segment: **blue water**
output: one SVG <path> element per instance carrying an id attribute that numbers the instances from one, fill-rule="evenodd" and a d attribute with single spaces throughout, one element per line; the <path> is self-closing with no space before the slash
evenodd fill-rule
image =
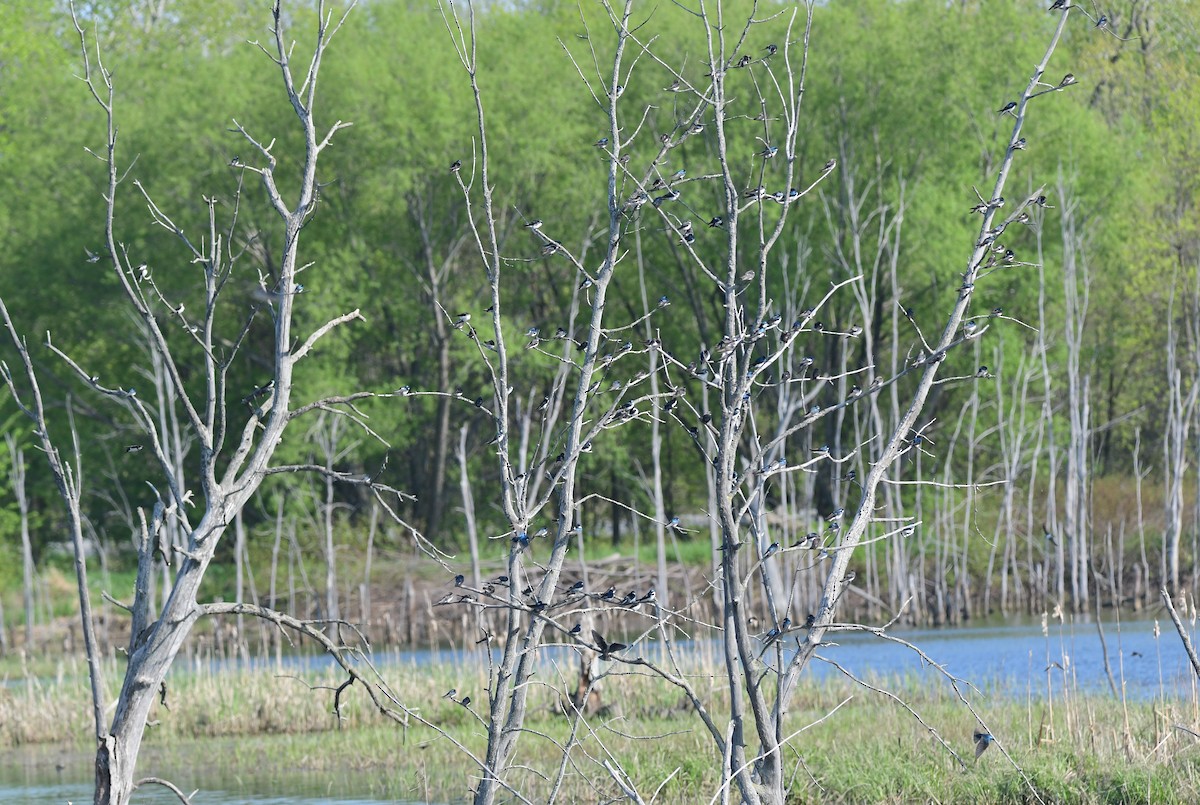
<path id="1" fill-rule="evenodd" d="M 943 666 L 946 672 L 982 688 L 1001 689 L 1012 695 L 1045 692 L 1048 682 L 1060 689 L 1063 684 L 1085 692 L 1110 692 L 1101 640 L 1094 623 L 1050 624 L 1045 635 L 1039 623 L 1008 623 L 983 626 L 896 630 L 889 633 L 921 648 L 930 659 Z M 1110 669 L 1118 690 L 1133 698 L 1191 696 L 1196 679 L 1178 636 L 1169 620 L 1160 622 L 1161 636 L 1155 639 L 1153 620 L 1133 620 L 1103 625 Z M 910 649 L 861 633 L 830 633 L 826 639 L 839 645 L 819 651 L 856 674 L 938 676 Z M 822 676 L 841 673 L 827 664 L 815 663 L 812 672 Z"/>
<path id="2" fill-rule="evenodd" d="M 891 630 L 887 634 L 917 646 L 948 673 L 974 685 L 1021 696 L 1046 690 L 1047 684 L 1064 685 L 1085 692 L 1111 691 L 1101 642 L 1094 620 L 1062 624 L 1051 622 L 1044 633 L 1041 624 L 1026 618 L 983 625 Z M 1103 622 L 1110 671 L 1118 690 L 1133 698 L 1190 696 L 1195 678 L 1179 638 L 1168 618 L 1159 622 L 1160 637 L 1154 638 L 1155 620 L 1141 619 Z M 919 674 L 935 678 L 939 675 L 911 649 L 864 632 L 840 631 L 827 633 L 826 642 L 832 644 L 818 652 L 856 674 L 879 678 Z M 486 657 L 482 648 L 473 650 L 452 649 L 378 652 L 371 659 L 378 666 L 483 663 Z M 326 654 L 300 654 L 282 657 L 283 668 L 295 671 L 327 669 L 335 664 Z M 680 641 L 676 646 L 677 657 L 699 653 L 721 657 L 716 641 Z M 628 657 L 662 658 L 662 647 L 649 637 L 624 653 Z M 543 647 L 542 660 L 560 662 L 575 658 L 574 649 L 564 646 Z M 276 667 L 272 658 L 243 660 L 213 661 L 215 667 Z M 841 673 L 834 666 L 814 661 L 810 672 L 819 678 Z M 499 660 L 499 649 L 492 648 L 493 658 Z M 764 661 L 772 660 L 772 653 L 765 654 Z"/>

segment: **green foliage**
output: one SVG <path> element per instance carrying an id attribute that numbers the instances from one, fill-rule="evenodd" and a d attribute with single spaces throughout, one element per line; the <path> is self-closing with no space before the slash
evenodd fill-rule
<path id="1" fill-rule="evenodd" d="M 463 399 L 416 397 L 365 401 L 361 408 L 388 445 L 368 440 L 348 460 L 352 471 L 386 467 L 385 480 L 421 498 L 402 514 L 429 523 L 430 457 L 447 448 L 463 422 L 470 426 L 470 460 L 484 528 L 500 521 L 487 501 L 496 482 L 486 446 L 493 424 L 471 401 L 489 395 L 475 344 L 441 324 L 460 309 L 482 317 L 484 274 L 467 227 L 469 214 L 447 165 L 462 159 L 464 181 L 479 184 L 475 104 L 436 7 L 376 1 L 354 11 L 326 63 L 317 115 L 323 126 L 352 120 L 322 158 L 322 206 L 304 234 L 305 285 L 300 332 L 357 307 L 368 323 L 337 330 L 299 371 L 298 400 L 354 389 L 464 389 Z M 903 304 L 927 330 L 937 328 L 975 233 L 970 186 L 984 189 L 1001 156 L 1010 125 L 994 111 L 1016 94 L 1054 21 L 1034 4 L 865 1 L 821 4 L 816 10 L 803 99 L 797 182 L 806 187 L 831 156 L 842 166 L 793 215 L 780 254 L 810 253 L 802 269 L 790 263 L 786 285 L 807 284 L 810 297 L 849 271 L 865 270 L 884 299 L 874 325 L 887 330 Z M 1157 433 L 1164 379 L 1157 353 L 1171 296 L 1163 276 L 1194 277 L 1199 227 L 1195 162 L 1200 135 L 1193 5 L 1174 1 L 1160 9 L 1170 32 L 1141 48 L 1072 27 L 1047 80 L 1073 69 L 1081 85 L 1034 100 L 1026 132 L 1029 143 L 1010 182 L 1016 196 L 1063 178 L 1087 219 L 1094 313 L 1087 333 L 1096 409 L 1108 415 L 1142 412 L 1108 432 L 1105 470 L 1124 474 L 1134 427 Z M 90 3 L 82 23 L 98 33 L 117 86 L 118 160 L 130 173 L 119 195 L 117 239 L 135 264 L 147 262 L 168 301 L 200 307 L 200 277 L 172 234 L 149 221 L 135 178 L 197 243 L 207 235 L 206 196 L 217 197 L 218 228 L 229 226 L 234 191 L 244 184 L 235 251 L 252 239 L 271 252 L 283 236 L 253 174 L 228 166 L 233 155 L 252 163 L 255 156 L 231 127 L 234 119 L 280 154 L 285 194 L 299 151 L 273 64 L 245 39 L 268 36 L 260 8 L 237 0 L 187 0 L 153 21 L 119 3 Z M 84 252 L 101 250 L 103 175 L 85 149 L 101 143 L 100 121 L 80 84 L 76 34 L 59 8 L 8 3 L 0 11 L 5 38 L 0 55 L 0 194 L 21 202 L 0 207 L 0 289 L 33 345 L 48 331 L 86 369 L 116 386 L 146 385 L 135 369 L 143 354 L 107 261 L 87 264 Z M 564 262 L 543 258 L 520 224 L 535 216 L 576 252 L 605 211 L 608 173 L 595 139 L 604 135 L 603 87 L 591 59 L 613 41 L 611 23 L 599 8 L 548 4 L 492 7 L 479 14 L 480 73 L 506 264 L 503 289 L 515 389 L 536 401 L 556 360 L 522 348 L 525 328 L 570 326 L 564 313 L 578 279 Z M 690 268 L 648 215 L 640 234 L 649 297 L 672 296 L 653 324 L 681 357 L 699 349 L 715 324 L 716 302 L 688 286 Z M 121 453 L 137 437 L 121 413 L 81 389 L 43 349 L 34 349 L 53 389 L 70 389 L 84 436 L 84 466 L 112 469 L 133 506 L 151 504 L 149 461 Z M 978 312 L 998 306 L 1029 322 L 1044 292 L 1054 381 L 1061 382 L 1061 244 L 1054 210 L 1040 216 L 1045 287 L 1036 268 L 1011 269 L 979 288 Z M 851 251 L 846 205 L 865 192 L 892 217 L 905 202 L 899 245 L 900 298 L 868 264 L 841 266 L 832 256 Z M 631 165 L 646 164 L 660 134 L 684 124 L 684 99 L 663 94 L 672 74 L 645 55 L 628 81 L 620 125 L 631 136 L 648 110 Z M 668 4 L 646 13 L 657 37 L 653 52 L 699 86 L 709 68 L 702 33 L 686 10 Z M 648 464 L 646 429 L 638 424 L 599 444 L 583 465 L 584 481 L 603 487 L 616 476 L 630 498 L 645 496 L 640 468 Z M 688 434 L 668 419 L 664 446 L 669 502 L 673 511 L 699 511 L 706 492 Z M 270 266 L 247 257 L 230 282 L 223 333 L 232 338 L 250 309 L 251 293 Z M 803 20 L 779 5 L 780 14 L 753 28 L 750 50 L 800 37 Z M 742 120 L 730 124 L 730 153 L 750 157 L 781 125 Z M 696 172 L 712 162 L 712 139 L 692 138 L 658 169 Z M 988 335 L 1012 368 L 1036 338 L 1030 329 L 997 325 Z M 640 288 L 631 270 L 615 280 L 610 310 L 640 316 Z M 240 398 L 266 379 L 236 365 L 228 396 L 236 427 L 247 415 Z M 461 543 L 452 469 L 445 479 L 441 545 Z M 719 200 L 716 185 L 685 184 L 698 226 Z M 963 384 L 941 392 L 930 415 L 943 418 L 958 411 L 975 386 Z M 269 321 L 262 315 L 249 330 L 246 350 L 260 356 L 272 348 Z M 1040 238 L 1032 227 L 1006 244 L 1032 262 Z M 288 461 L 313 457 L 312 445 L 300 438 L 287 441 L 279 457 Z M 194 348 L 176 323 L 166 328 L 185 368 Z M 39 508 L 52 497 L 43 466 L 30 463 Z M 847 298 L 834 300 L 830 321 L 854 322 L 859 314 Z M 758 99 L 749 90 L 735 99 L 735 114 L 755 115 Z M 969 372 L 987 357 L 951 356 L 951 370 Z M 744 1 L 725 6 L 730 20 L 760 12 Z M 770 298 L 786 296 L 784 270 L 772 273 Z M 697 248 L 715 260 L 725 245 L 709 236 Z M 287 19 L 297 30 L 316 24 L 307 8 Z M 309 481 L 288 477 L 270 489 L 299 491 Z M 38 546 L 54 538 L 49 526 L 36 531 Z M 269 520 L 274 507 L 265 502 L 253 518 Z M 839 357 L 813 345 L 820 364 Z M 441 431 L 441 405 L 449 405 L 448 431 Z M 113 516 L 97 498 L 93 517 Z M 0 519 L 5 546 L 15 532 Z M 997 416 L 985 405 L 983 429 Z M 1150 435 L 1143 455 L 1159 452 Z M 365 501 L 343 491 L 352 508 Z"/>

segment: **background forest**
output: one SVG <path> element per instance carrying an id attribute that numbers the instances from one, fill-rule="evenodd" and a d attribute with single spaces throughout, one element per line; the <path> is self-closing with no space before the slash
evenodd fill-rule
<path id="1" fill-rule="evenodd" d="M 897 490 L 894 503 L 924 523 L 911 540 L 877 542 L 856 558 L 867 606 L 886 613 L 915 593 L 913 617 L 938 622 L 998 608 L 1035 610 L 1050 600 L 1085 608 L 1090 598 L 1141 604 L 1163 584 L 1193 588 L 1200 490 L 1193 479 L 1200 358 L 1200 6 L 1183 0 L 1113 0 L 1106 28 L 1070 27 L 1058 52 L 1078 80 L 1026 123 L 1027 147 L 1008 185 L 1017 196 L 1044 186 L 1049 206 L 1005 242 L 1016 258 L 975 290 L 975 313 L 995 312 L 983 337 L 951 354 L 923 418 L 929 443 L 904 472 L 959 487 Z M 436 7 L 378 0 L 356 9 L 322 75 L 322 116 L 354 123 L 322 157 L 320 208 L 305 230 L 302 323 L 308 328 L 358 306 L 368 326 L 334 330 L 296 374 L 296 399 L 313 399 L 349 388 L 415 392 L 360 403 L 384 445 L 315 416 L 306 437 L 283 442 L 280 459 L 371 475 L 416 497 L 397 513 L 445 552 L 466 547 L 461 474 L 468 467 L 480 532 L 502 533 L 487 445 L 494 432 L 474 402 L 487 384 L 475 344 L 455 324 L 464 312 L 481 318 L 490 301 L 452 161 L 471 171 L 476 132 L 473 101 Z M 821 314 L 831 330 L 863 325 L 866 338 L 814 341 L 814 366 L 904 365 L 920 350 L 911 325 L 937 327 L 978 228 L 970 209 L 1002 158 L 1010 119 L 997 113 L 1039 57 L 1053 22 L 1041 2 L 832 1 L 815 10 L 799 142 L 799 186 L 807 187 L 831 158 L 838 166 L 789 220 L 770 296 L 799 310 L 854 273 L 866 277 L 862 294 L 837 294 Z M 125 307 L 111 271 L 88 260 L 102 248 L 104 175 L 86 150 L 104 136 L 79 80 L 78 40 L 59 3 L 1 3 L 0 16 L 0 284 L 14 318 L 29 336 L 50 399 L 71 401 L 49 415 L 75 418 L 87 477 L 109 479 L 83 505 L 99 559 L 114 572 L 130 568 L 136 507 L 153 505 L 152 463 L 131 423 L 81 385 L 39 345 L 44 331 L 107 384 L 155 396 L 168 433 L 172 407 L 147 367 L 145 335 Z M 244 182 L 240 250 L 250 259 L 231 280 L 248 311 L 280 245 L 281 225 L 237 159 L 245 145 L 229 117 L 251 130 L 294 136 L 290 108 L 245 32 L 262 29 L 261 10 L 240 0 L 87 3 L 118 92 L 120 135 L 134 175 L 184 229 L 205 229 L 208 196 L 227 201 Z M 480 18 L 480 82 L 487 97 L 500 234 L 508 256 L 511 349 L 567 326 L 579 274 L 525 231 L 534 218 L 584 258 L 607 213 L 607 164 L 596 144 L 608 123 L 563 50 L 579 43 L 581 9 L 572 3 L 494 4 Z M 599 554 L 657 529 L 628 510 L 660 507 L 684 525 L 668 531 L 667 561 L 711 556 L 707 476 L 684 421 L 667 419 L 657 457 L 648 422 L 634 421 L 581 459 L 582 486 L 604 496 L 583 503 L 584 538 Z M 208 579 L 217 591 L 243 586 L 242 563 L 264 570 L 286 518 L 295 550 L 360 558 L 368 538 L 398 561 L 411 553 L 403 535 L 375 523 L 369 496 L 301 474 L 272 477 L 221 551 L 239 570 Z M 63 563 L 60 505 L 25 422 L 6 396 L 0 409 L 8 438 L 0 519 L 0 595 L 8 629 L 21 623 L 22 531 L 34 576 Z M 642 282 L 629 272 L 613 281 L 607 307 L 628 321 L 667 296 L 642 337 L 663 339 L 685 365 L 721 333 L 721 306 L 672 237 L 649 225 L 641 237 Z M 188 353 L 171 306 L 203 307 L 202 290 L 173 233 L 155 224 L 135 193 L 118 197 L 119 241 L 148 265 L 165 300 L 160 319 Z M 852 495 L 866 468 L 830 463 L 792 480 L 779 514 L 793 539 Z M 840 456 L 904 397 L 896 391 L 876 405 L 847 408 L 790 449 L 802 455 L 826 445 Z M 702 54 L 685 52 L 683 12 L 668 3 L 654 9 L 657 52 L 700 77 Z M 624 92 L 626 103 L 648 106 L 651 127 L 674 121 L 668 78 L 647 67 Z M 511 380 L 527 408 L 536 410 L 554 360 L 530 349 Z M 672 151 L 665 175 L 705 160 L 712 143 L 694 136 Z M 252 374 L 231 378 L 231 408 L 270 378 Z M 254 328 L 246 342 L 270 366 L 271 328 Z M 750 160 L 761 145 L 750 130 L 729 148 Z M 708 189 L 688 184 L 689 208 L 704 217 Z M 310 587 L 337 607 L 334 574 Z M 827 390 L 829 403 L 843 398 L 854 379 L 843 376 Z M 283 161 L 305 153 L 300 142 L 281 142 Z M 482 550 L 485 561 L 507 552 L 507 539 Z M 695 249 L 704 252 L 707 229 L 698 217 Z M 634 145 L 635 159 L 651 160 L 650 141 Z"/>

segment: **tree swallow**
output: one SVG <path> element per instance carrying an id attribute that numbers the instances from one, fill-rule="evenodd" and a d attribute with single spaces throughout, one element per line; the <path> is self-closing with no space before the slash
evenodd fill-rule
<path id="1" fill-rule="evenodd" d="M 997 114 L 1010 114 L 1016 118 L 1015 111 L 1018 106 L 1017 102 L 1011 101 L 999 110 L 997 110 Z"/>
<path id="2" fill-rule="evenodd" d="M 973 739 L 975 743 L 976 758 L 977 760 L 995 739 L 990 733 L 977 731 L 973 733 Z"/>
<path id="3" fill-rule="evenodd" d="M 592 635 L 595 641 L 600 654 L 599 659 L 606 661 L 610 659 L 612 654 L 617 653 L 629 647 L 625 644 L 619 643 L 609 643 L 596 631 L 592 629 Z"/>

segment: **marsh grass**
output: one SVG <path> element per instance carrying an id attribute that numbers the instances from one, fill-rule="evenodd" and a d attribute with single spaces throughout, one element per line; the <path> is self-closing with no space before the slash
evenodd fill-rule
<path id="1" fill-rule="evenodd" d="M 1034 802 L 1033 788 L 1045 802 L 1200 802 L 1200 740 L 1175 725 L 1195 730 L 1199 719 L 1195 697 L 1173 699 L 1163 696 L 1125 704 L 1112 697 L 1066 688 L 1051 701 L 1036 692 L 993 688 L 971 693 L 972 702 L 1021 772 L 994 746 L 975 762 L 971 736 L 976 722 L 946 687 L 923 677 L 872 678 L 871 683 L 901 696 L 966 762 L 966 770 L 903 707 L 842 677 L 812 681 L 798 692 L 787 718 L 788 733 L 812 724 L 791 742 L 792 793 L 796 802 Z M 168 678 L 167 707 L 156 706 L 147 738 L 146 771 L 174 775 L 185 788 L 203 782 L 188 758 L 219 756 L 228 774 L 260 775 L 269 769 L 345 777 L 364 794 L 443 802 L 461 801 L 478 770 L 448 739 L 414 717 L 405 728 L 386 722 L 351 688 L 340 721 L 332 714 L 333 688 L 343 680 L 331 672 L 219 667 L 210 661 L 182 663 Z M 615 795 L 616 789 L 602 765 L 609 756 L 618 758 L 647 801 L 665 779 L 658 802 L 709 802 L 720 786 L 719 753 L 680 693 L 654 677 L 616 665 L 601 684 L 605 711 L 584 721 L 560 797 L 563 802 L 597 802 Z M 63 663 L 52 678 L 32 678 L 0 689 L 0 748 L 50 742 L 81 753 L 90 752 L 86 680 L 78 663 Z M 443 695 L 452 688 L 472 697 L 475 714 L 486 697 L 486 670 L 474 662 L 427 664 L 396 662 L 380 670 L 403 702 L 476 754 L 484 750 L 485 730 L 472 712 Z M 519 748 L 511 783 L 534 801 L 545 800 L 573 724 L 558 708 L 564 691 L 574 689 L 578 666 L 566 661 L 544 663 L 531 696 L 531 715 Z M 726 702 L 719 668 L 711 658 L 698 658 L 687 670 L 692 683 L 720 721 Z M 119 661 L 109 661 L 106 673 L 113 702 Z"/>

